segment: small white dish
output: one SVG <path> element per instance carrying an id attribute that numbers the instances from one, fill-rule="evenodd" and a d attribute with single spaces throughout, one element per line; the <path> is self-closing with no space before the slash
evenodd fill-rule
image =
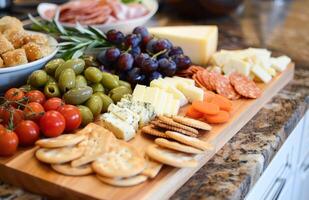
<path id="1" fill-rule="evenodd" d="M 91 25 L 105 32 L 111 29 L 114 29 L 127 33 L 131 32 L 135 27 L 144 25 L 157 11 L 158 9 L 158 2 L 155 0 L 143 0 L 142 2 L 149 11 L 150 12 L 146 15 L 138 18 L 120 21 L 115 22 L 108 24 L 101 24 Z M 46 3 L 40 3 L 37 8 L 37 10 L 41 18 L 45 20 L 50 21 L 50 20 L 45 14 L 46 10 L 53 9 L 57 8 L 58 4 Z M 69 27 L 74 27 L 75 25 L 76 24 L 68 23 L 62 23 L 62 25 Z"/>
<path id="2" fill-rule="evenodd" d="M 51 50 L 50 54 L 38 60 L 24 64 L 12 67 L 8 67 L 0 68 L 0 93 L 1 93 L 8 89 L 12 87 L 16 87 L 20 86 L 24 84 L 28 76 L 34 71 L 40 69 L 51 59 L 55 56 L 58 50 L 58 46 L 57 48 L 58 42 L 54 38 L 48 35 L 46 35 L 48 39 L 48 42 L 51 48 Z M 41 33 L 30 31 L 26 31 L 30 33 L 41 34 L 43 33 Z"/>

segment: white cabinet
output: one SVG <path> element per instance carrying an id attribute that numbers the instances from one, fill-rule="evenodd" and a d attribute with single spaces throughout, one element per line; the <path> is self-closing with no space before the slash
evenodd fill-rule
<path id="1" fill-rule="evenodd" d="M 307 113 L 292 132 L 270 163 L 265 171 L 246 197 L 245 200 L 291 200 L 295 199 L 300 200 L 309 200 L 309 122 L 309 111 Z M 302 154 L 307 153 L 307 156 Z"/>

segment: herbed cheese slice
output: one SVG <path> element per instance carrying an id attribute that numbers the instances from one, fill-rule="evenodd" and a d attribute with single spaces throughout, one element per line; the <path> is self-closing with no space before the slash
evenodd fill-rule
<path id="1" fill-rule="evenodd" d="M 112 132 L 118 139 L 122 139 L 126 141 L 130 140 L 131 139 L 135 136 L 135 130 L 132 126 L 128 124 L 124 121 L 120 119 L 115 115 L 112 113 L 104 113 L 104 114 L 100 116 L 100 119 L 106 128 Z"/>
<path id="2" fill-rule="evenodd" d="M 216 26 L 168 26 L 166 27 L 159 27 L 149 28 L 149 32 L 157 37 L 169 39 L 175 46 L 180 46 L 184 50 L 184 54 L 188 55 L 191 59 L 193 63 L 203 65 L 207 64 L 208 61 L 212 54 L 217 50 L 218 36 L 218 27 Z"/>
<path id="3" fill-rule="evenodd" d="M 272 58 L 270 59 L 271 65 L 271 67 L 280 72 L 284 71 L 288 65 L 291 61 L 291 60 L 292 59 L 287 56 L 281 56 L 276 58 Z"/>

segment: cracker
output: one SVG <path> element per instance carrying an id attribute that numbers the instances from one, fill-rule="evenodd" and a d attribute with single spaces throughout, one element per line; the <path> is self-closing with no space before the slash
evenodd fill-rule
<path id="1" fill-rule="evenodd" d="M 166 140 L 168 139 L 161 138 L 157 138 L 156 140 L 155 138 L 155 143 L 160 146 L 166 148 L 182 152 L 187 153 L 196 154 L 200 154 L 204 152 L 200 150 L 193 147 L 182 144 L 178 142 L 172 141 Z"/>
<path id="2" fill-rule="evenodd" d="M 54 138 L 42 139 L 38 140 L 35 144 L 41 147 L 46 148 L 56 148 L 68 146 L 72 146 L 77 144 L 86 139 L 86 136 L 84 135 L 69 134 L 65 134 Z"/>
<path id="3" fill-rule="evenodd" d="M 194 137 L 198 136 L 196 134 L 186 130 L 172 126 L 166 124 L 159 121 L 154 120 L 156 121 L 151 121 L 150 123 L 158 127 L 163 128 L 167 130 L 176 131 L 183 134 L 193 137 Z"/>
<path id="4" fill-rule="evenodd" d="M 193 128 L 182 124 L 175 121 L 171 118 L 163 116 L 158 116 L 158 119 L 162 122 L 168 125 L 183 129 L 184 130 L 186 130 L 193 133 L 197 135 L 198 134 L 199 134 L 198 130 L 197 130 Z"/>
<path id="5" fill-rule="evenodd" d="M 63 147 L 59 148 L 49 149 L 45 148 L 41 148 L 36 151 L 35 155 L 37 159 L 43 162 L 53 164 L 59 164 L 68 162 L 76 159 L 82 156 L 84 151 L 84 148 L 78 147 Z"/>
<path id="6" fill-rule="evenodd" d="M 192 146 L 193 147 L 203 150 L 213 150 L 213 146 L 212 145 L 197 138 L 190 137 L 177 132 L 171 131 L 166 131 L 166 134 L 171 138 L 181 143 Z"/>
<path id="7" fill-rule="evenodd" d="M 157 145 L 151 145 L 148 147 L 146 152 L 149 157 L 155 160 L 164 164 L 169 165 L 175 167 L 183 168 L 184 167 L 195 167 L 199 164 L 198 163 L 194 158 L 192 155 L 176 151 L 164 148 Z"/>
<path id="8" fill-rule="evenodd" d="M 84 142 L 80 144 L 80 146 L 84 146 L 85 148 L 84 154 L 79 158 L 71 162 L 72 167 L 76 167 L 84 165 L 93 161 L 99 157 L 99 156 L 108 151 L 109 147 L 113 140 L 115 140 L 115 136 L 109 131 L 106 129 L 102 127 L 97 127 L 90 133 L 88 139 Z"/>
<path id="9" fill-rule="evenodd" d="M 150 178 L 153 178 L 157 176 L 157 175 L 160 171 L 163 165 L 163 164 L 154 160 L 150 159 L 148 159 L 147 162 L 147 166 L 141 173 L 141 174 L 146 176 Z"/>
<path id="10" fill-rule="evenodd" d="M 69 164 L 65 163 L 66 164 L 52 164 L 51 166 L 55 171 L 65 175 L 74 176 L 81 176 L 88 175 L 92 173 L 93 173 L 93 171 L 91 167 L 91 165 L 87 164 L 88 165 L 84 165 L 77 167 L 73 167 Z"/>
<path id="11" fill-rule="evenodd" d="M 141 130 L 142 132 L 150 135 L 159 137 L 168 138 L 168 137 L 165 133 L 160 131 L 154 128 L 156 127 L 153 125 L 146 125 L 148 126 L 144 126 Z"/>
<path id="12" fill-rule="evenodd" d="M 211 130 L 212 127 L 208 124 L 204 122 L 190 118 L 177 115 L 178 116 L 172 116 L 172 119 L 177 122 L 185 125 L 199 129 L 208 131 Z"/>
<path id="13" fill-rule="evenodd" d="M 143 156 L 139 152 L 137 149 L 128 143 L 122 141 L 118 141 L 119 145 L 113 146 L 110 151 L 105 153 L 98 158 L 92 164 L 93 170 L 100 175 L 106 177 L 113 177 L 111 178 L 120 177 L 128 177 L 137 175 L 145 169 L 147 163 Z"/>
<path id="14" fill-rule="evenodd" d="M 139 175 L 127 178 L 109 178 L 98 175 L 97 174 L 97 178 L 101 181 L 108 184 L 115 186 L 125 187 L 132 186 L 143 183 L 144 182 L 147 180 L 147 176 L 143 175 Z"/>

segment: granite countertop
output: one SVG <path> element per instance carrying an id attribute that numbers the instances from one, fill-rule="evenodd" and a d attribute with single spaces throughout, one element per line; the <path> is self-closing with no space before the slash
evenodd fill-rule
<path id="1" fill-rule="evenodd" d="M 246 8 L 244 12 L 234 14 L 229 17 L 221 19 L 201 21 L 194 21 L 195 24 L 218 24 L 220 33 L 219 48 L 231 49 L 244 48 L 249 46 L 260 47 L 266 47 L 272 50 L 276 55 L 287 54 L 296 62 L 296 68 L 294 80 L 282 90 L 253 117 L 223 148 L 184 185 L 170 198 L 173 199 L 243 199 L 266 168 L 271 160 L 307 110 L 309 101 L 309 36 L 309 27 L 305 25 L 309 19 L 309 14 L 306 9 L 309 5 L 309 0 L 303 0 L 281 5 L 276 5 L 275 9 L 279 16 L 273 16 L 274 10 L 269 10 L 269 4 L 272 2 L 262 1 L 254 6 L 252 3 L 245 2 Z M 4 183 L 0 183 L 0 199 L 17 200 L 26 200 L 43 199 L 43 197 L 34 195 Z M 183 20 L 173 17 L 168 17 L 163 13 L 159 13 L 152 23 L 161 25 L 192 24 L 193 22 Z"/>

